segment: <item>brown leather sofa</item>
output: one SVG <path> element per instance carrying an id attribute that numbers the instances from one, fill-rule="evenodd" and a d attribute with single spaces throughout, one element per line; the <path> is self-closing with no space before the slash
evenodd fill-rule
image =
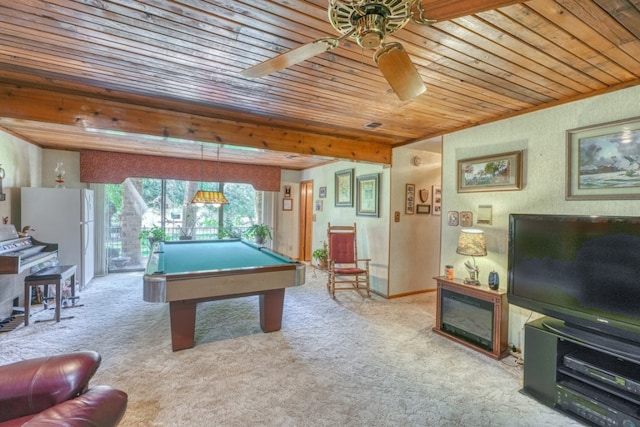
<path id="1" fill-rule="evenodd" d="M 65 426 L 74 427 L 79 426 L 106 427 L 118 425 L 126 410 L 128 395 L 122 391 L 106 386 L 97 386 L 89 387 L 89 381 L 100 365 L 101 357 L 98 353 L 90 351 L 73 353 L 33 359 L 18 362 L 0 367 L 0 427 L 17 426 Z"/>

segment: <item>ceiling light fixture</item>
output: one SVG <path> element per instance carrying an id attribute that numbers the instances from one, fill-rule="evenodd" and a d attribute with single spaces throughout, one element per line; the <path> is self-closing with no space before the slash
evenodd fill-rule
<path id="1" fill-rule="evenodd" d="M 338 37 L 327 37 L 319 39 L 293 49 L 254 65 L 242 71 L 240 75 L 250 78 L 259 78 L 302 62 L 322 53 L 331 51 L 339 46 L 342 41 L 348 38 L 353 39 L 361 48 L 375 50 L 374 59 L 380 71 L 401 101 L 408 101 L 427 91 L 421 76 L 404 47 L 398 42 L 386 43 L 385 38 L 410 22 L 420 25 L 432 25 L 435 21 L 425 18 L 421 0 L 328 0 L 328 15 L 331 25 L 342 35 Z"/>
<path id="2" fill-rule="evenodd" d="M 201 206 L 208 204 L 212 205 L 218 209 L 221 205 L 229 204 L 229 203 L 222 191 L 211 191 L 199 189 L 191 200 L 191 204 Z M 201 143 L 201 174 L 200 186 L 202 186 L 203 176 L 204 152 L 203 143 Z M 219 156 L 220 144 L 217 148 L 216 171 L 216 177 L 219 186 L 220 186 L 219 175 Z"/>

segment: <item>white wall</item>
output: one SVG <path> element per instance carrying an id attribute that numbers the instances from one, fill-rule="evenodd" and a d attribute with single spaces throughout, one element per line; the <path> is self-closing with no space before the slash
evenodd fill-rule
<path id="1" fill-rule="evenodd" d="M 56 186 L 56 175 L 55 170 L 58 162 L 62 162 L 65 170 L 64 181 L 65 188 L 88 188 L 87 184 L 80 182 L 80 153 L 78 152 L 59 150 L 51 150 L 47 149 L 43 151 L 41 172 L 42 176 L 41 181 L 41 187 L 51 188 Z"/>
<path id="2" fill-rule="evenodd" d="M 329 222 L 335 225 L 344 225 L 357 224 L 358 242 L 358 257 L 371 259 L 370 265 L 371 287 L 374 292 L 386 296 L 388 292 L 388 279 L 389 229 L 390 171 L 379 165 L 341 161 L 329 165 L 313 168 L 302 172 L 301 181 L 313 180 L 314 201 L 321 200 L 323 205 L 322 211 L 314 211 L 312 250 L 318 249 L 327 238 L 327 227 Z M 357 216 L 355 205 L 357 200 L 356 183 L 357 176 L 379 173 L 379 217 Z M 354 169 L 353 207 L 335 207 L 335 173 L 347 169 Z M 322 199 L 318 196 L 320 187 L 326 187 L 326 198 Z"/>
<path id="3" fill-rule="evenodd" d="M 436 285 L 433 277 L 439 275 L 440 255 L 440 226 L 441 216 L 431 214 L 405 214 L 406 184 L 414 184 L 416 189 L 416 204 L 421 203 L 418 195 L 420 189 L 425 189 L 430 193 L 425 204 L 433 205 L 433 185 L 441 185 L 441 154 L 404 147 L 393 149 L 393 160 L 391 172 L 391 192 L 390 245 L 389 296 L 400 296 L 435 289 Z M 418 167 L 412 161 L 417 155 L 422 161 Z M 400 222 L 395 222 L 394 214 L 399 213 Z"/>
<path id="4" fill-rule="evenodd" d="M 274 249 L 279 252 L 296 260 L 299 256 L 299 232 L 300 210 L 300 189 L 301 171 L 281 170 L 281 185 L 280 192 L 275 195 L 276 199 L 274 202 L 275 212 L 275 222 Z M 284 186 L 291 186 L 292 211 L 283 211 L 283 200 L 285 196 Z"/>
<path id="5" fill-rule="evenodd" d="M 42 149 L 19 139 L 0 130 L 0 163 L 5 171 L 5 177 L 3 181 L 3 191 L 6 196 L 5 201 L 0 201 L 0 218 L 8 217 L 8 222 L 15 225 L 20 230 L 20 187 L 27 186 L 39 186 L 41 178 Z M 27 274 L 26 272 L 19 275 L 0 275 L 0 321 L 10 315 L 13 307 L 13 299 L 19 296 L 22 304 L 24 288 L 24 278 Z"/>
<path id="6" fill-rule="evenodd" d="M 407 183 L 416 184 L 416 190 L 423 188 L 430 190 L 427 204 L 432 204 L 432 185 L 440 184 L 441 166 L 441 154 L 422 150 L 403 147 L 393 150 L 392 168 L 362 163 L 338 162 L 302 172 L 301 180 L 313 180 L 314 200 L 322 200 L 324 209 L 315 212 L 313 235 L 313 249 L 317 249 L 326 238 L 327 223 L 346 224 L 357 223 L 359 239 L 359 256 L 371 258 L 372 289 L 381 296 L 394 297 L 435 289 L 435 281 L 431 278 L 439 274 L 440 236 L 440 216 L 419 214 L 405 215 L 405 191 Z M 355 207 L 335 207 L 335 173 L 346 169 L 354 169 L 354 182 L 358 176 L 374 173 L 380 173 L 380 214 L 378 218 L 357 216 Z M 318 199 L 319 187 L 327 187 L 326 199 Z M 411 161 L 414 156 L 420 156 L 422 160 L 421 166 L 415 166 Z M 394 214 L 397 210 L 400 214 L 400 222 L 394 222 Z M 357 202 L 357 195 L 354 191 L 354 201 Z"/>
<path id="7" fill-rule="evenodd" d="M 566 130 L 640 116 L 640 85 L 631 88 L 494 123 L 469 129 L 445 136 L 443 147 L 443 218 L 450 211 L 473 211 L 475 220 L 479 205 L 493 205 L 493 223 L 489 226 L 479 226 L 486 232 L 488 256 L 476 259 L 480 269 L 480 280 L 485 283 L 489 272 L 494 269 L 500 274 L 502 290 L 507 287 L 508 214 L 513 213 L 557 213 L 566 214 L 639 215 L 640 207 L 638 200 L 576 201 L 565 201 L 566 141 Z M 524 188 L 520 191 L 465 193 L 457 194 L 457 160 L 505 152 L 524 150 Z M 464 257 L 456 254 L 457 237 L 460 227 L 449 227 L 443 221 L 442 231 L 441 270 L 445 264 L 453 264 L 458 277 L 464 277 Z M 511 305 L 510 311 L 509 342 L 522 347 L 521 335 L 524 324 L 532 313 Z"/>

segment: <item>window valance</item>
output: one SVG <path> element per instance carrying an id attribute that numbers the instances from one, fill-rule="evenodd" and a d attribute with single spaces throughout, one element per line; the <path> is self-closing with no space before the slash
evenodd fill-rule
<path id="1" fill-rule="evenodd" d="M 80 181 L 87 183 L 121 183 L 127 178 L 150 178 L 213 182 L 244 183 L 251 184 L 257 191 L 280 191 L 281 170 L 277 167 L 219 162 L 219 168 L 216 161 L 209 161 L 197 159 L 185 159 L 135 154 L 85 150 L 80 150 Z"/>

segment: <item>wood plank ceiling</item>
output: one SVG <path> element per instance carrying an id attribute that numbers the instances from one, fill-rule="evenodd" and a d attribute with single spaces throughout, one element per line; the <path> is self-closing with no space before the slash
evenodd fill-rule
<path id="1" fill-rule="evenodd" d="M 249 79 L 238 74 L 244 69 L 316 39 L 339 36 L 327 19 L 327 0 L 0 0 L 0 128 L 44 148 L 79 150 L 83 148 L 193 158 L 200 158 L 200 142 L 222 144 L 220 160 L 275 165 L 293 169 L 307 168 L 337 158 L 390 164 L 391 148 L 436 137 L 446 133 L 626 87 L 640 84 L 640 0 L 585 0 L 481 1 L 422 0 L 426 16 L 439 21 L 429 27 L 411 22 L 385 39 L 402 43 L 427 86 L 427 92 L 410 101 L 399 101 L 372 60 L 373 51 L 360 48 L 354 41 L 344 40 L 338 48 L 263 78 Z"/>

